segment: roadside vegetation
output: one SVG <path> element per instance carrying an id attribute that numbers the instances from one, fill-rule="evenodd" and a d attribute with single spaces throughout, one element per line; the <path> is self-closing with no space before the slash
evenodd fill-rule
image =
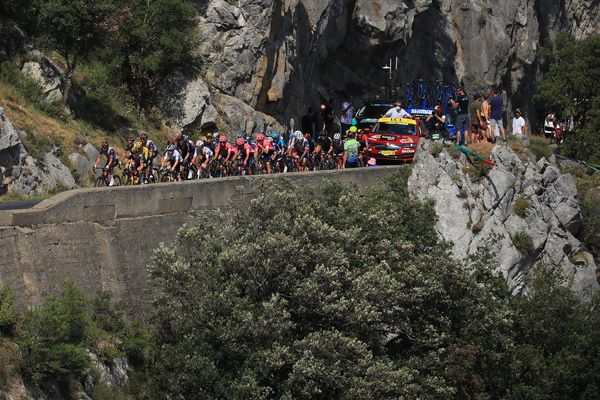
<path id="1" fill-rule="evenodd" d="M 95 299 L 90 300 L 71 282 L 67 280 L 60 294 L 47 298 L 41 306 L 23 313 L 17 311 L 12 290 L 0 282 L 0 390 L 9 386 L 13 378 L 19 375 L 27 382 L 33 383 L 44 390 L 54 383 L 64 391 L 61 395 L 69 398 L 70 382 L 81 380 L 87 375 L 96 375 L 88 351 L 95 353 L 100 361 L 110 363 L 113 359 L 126 356 L 134 368 L 143 366 L 149 341 L 149 334 L 137 323 L 126 323 L 124 317 L 124 305 L 113 302 L 110 293 L 100 292 Z M 101 388 L 104 392 L 108 392 L 115 396 L 120 395 L 120 389 Z"/>
<path id="2" fill-rule="evenodd" d="M 431 204 L 408 199 L 405 176 L 397 176 L 389 192 L 373 191 L 363 196 L 349 186 L 331 184 L 321 192 L 306 191 L 289 183 L 267 185 L 246 209 L 231 207 L 200 216 L 196 226 L 183 227 L 175 244 L 162 247 L 155 255 L 150 269 L 156 285 L 156 351 L 148 383 L 158 398 L 190 398 L 199 394 L 207 398 L 417 398 L 425 393 L 432 398 L 534 398 L 555 399 L 596 397 L 600 365 L 595 353 L 600 350 L 600 312 L 596 304 L 582 304 L 568 288 L 558 285 L 559 275 L 540 266 L 533 272 L 530 293 L 512 299 L 500 277 L 492 275 L 493 259 L 483 254 L 463 264 L 453 260 L 446 244 L 438 241 L 434 226 L 435 214 Z M 256 240 L 256 231 L 264 233 Z"/>

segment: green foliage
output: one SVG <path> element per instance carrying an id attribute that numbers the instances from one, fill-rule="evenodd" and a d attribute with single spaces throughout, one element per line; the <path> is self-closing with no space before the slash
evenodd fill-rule
<path id="1" fill-rule="evenodd" d="M 600 173 L 595 173 L 591 175 L 584 175 L 576 178 L 577 187 L 583 218 L 583 224 L 582 229 L 578 237 L 589 251 L 593 254 L 596 260 L 600 259 L 600 207 L 598 206 L 600 203 Z"/>
<path id="2" fill-rule="evenodd" d="M 187 0 L 139 0 L 131 1 L 120 0 L 116 3 L 120 11 L 111 19 L 114 27 L 110 46 L 106 48 L 105 58 L 116 74 L 126 85 L 140 107 L 146 107 L 157 84 L 170 73 L 178 68 L 188 69 L 193 63 L 192 53 L 194 46 L 194 31 L 196 24 L 195 18 L 196 14 L 194 7 Z"/>
<path id="3" fill-rule="evenodd" d="M 568 32 L 560 32 L 553 43 L 543 50 L 546 68 L 536 96 L 537 100 L 545 106 L 548 111 L 552 111 L 566 119 L 573 116 L 578 129 L 578 133 L 567 138 L 567 142 L 563 151 L 565 155 L 592 162 L 600 163 L 600 71 L 597 67 L 597 61 L 600 56 L 600 36 L 591 36 L 577 42 Z"/>
<path id="4" fill-rule="evenodd" d="M 460 266 L 450 255 L 446 244 L 438 242 L 434 227 L 435 215 L 432 204 L 413 201 L 406 194 L 406 175 L 397 176 L 389 191 L 372 191 L 363 195 L 351 187 L 330 183 L 322 192 L 298 187 L 286 181 L 277 183 L 265 179 L 257 198 L 241 209 L 234 207 L 201 215 L 197 225 L 180 230 L 176 245 L 162 247 L 153 258 L 151 270 L 158 292 L 156 300 L 157 354 L 151 374 L 157 398 L 297 398 L 301 399 L 360 398 L 417 398 L 426 393 L 432 398 L 449 398 L 458 392 L 474 398 L 487 390 L 501 394 L 508 378 L 510 335 L 504 295 L 496 297 L 495 280 L 478 265 Z M 458 358 L 468 348 L 472 361 L 467 365 Z"/>
<path id="5" fill-rule="evenodd" d="M 528 233 L 524 231 L 519 231 L 521 232 L 516 232 L 512 238 L 512 241 L 514 245 L 520 252 L 525 253 L 530 253 L 533 249 L 533 241 L 531 237 Z"/>
<path id="6" fill-rule="evenodd" d="M 553 150 L 550 146 L 551 140 L 544 137 L 536 136 L 531 136 L 529 140 L 528 149 L 535 155 L 537 160 L 544 158 L 549 158 L 553 154 Z"/>
<path id="7" fill-rule="evenodd" d="M 60 295 L 48 298 L 40 308 L 32 311 L 27 314 L 19 331 L 19 343 L 22 348 L 23 358 L 22 368 L 25 375 L 35 381 L 43 381 L 51 376 L 62 377 L 70 375 L 81 376 L 89 366 L 90 360 L 86 350 L 86 334 L 90 321 L 86 309 L 86 300 L 84 295 L 71 281 L 67 281 Z"/>
<path id="8" fill-rule="evenodd" d="M 103 291 L 98 294 L 92 303 L 92 321 L 101 329 L 109 333 L 121 333 L 125 328 L 124 315 L 125 304 L 123 303 L 113 304 L 111 292 Z"/>
<path id="9" fill-rule="evenodd" d="M 566 117 L 573 115 L 577 121 L 584 124 L 588 121 L 589 113 L 600 93 L 600 71 L 597 67 L 597 61 L 600 54 L 600 36 L 591 36 L 578 42 L 567 32 L 560 32 L 553 43 L 543 50 L 544 60 L 547 67 L 540 84 L 536 98 L 550 109 Z"/>
<path id="10" fill-rule="evenodd" d="M 0 335 L 8 335 L 12 334 L 15 325 L 17 321 L 17 313 L 14 302 L 14 293 L 11 288 L 4 284 L 5 283 L 0 282 Z"/>
<path id="11" fill-rule="evenodd" d="M 442 144 L 437 143 L 437 144 L 434 145 L 431 150 L 431 154 L 435 157 L 437 157 L 443 151 L 444 147 Z"/>
<path id="12" fill-rule="evenodd" d="M 47 101 L 43 90 L 34 80 L 22 74 L 17 67 L 15 63 L 9 61 L 5 61 L 0 64 L 0 80 L 9 85 L 15 88 L 17 92 L 21 95 L 38 110 L 52 117 L 57 117 L 60 113 L 60 103 L 52 102 Z"/>
<path id="13" fill-rule="evenodd" d="M 128 400 L 129 398 L 122 389 L 111 387 L 104 383 L 100 383 L 95 385 L 92 389 L 90 393 L 92 399 L 97 400 Z"/>
<path id="14" fill-rule="evenodd" d="M 516 345 L 515 352 L 518 362 L 514 363 L 514 374 L 522 378 L 514 384 L 507 399 L 537 398 L 542 399 L 590 399 L 597 398 L 600 373 L 600 362 L 597 355 L 600 350 L 600 313 L 598 309 L 598 298 L 591 304 L 582 304 L 573 292 L 567 287 L 560 285 L 560 272 L 544 268 L 535 272 L 530 293 L 526 296 L 516 298 L 511 305 L 514 312 Z"/>
<path id="15" fill-rule="evenodd" d="M 24 141 L 25 146 L 27 150 L 31 155 L 33 157 L 37 159 L 43 159 L 45 153 L 52 152 L 56 152 L 64 163 L 68 163 L 68 158 L 66 158 L 66 153 L 63 149 L 62 139 L 57 134 L 52 134 L 48 136 L 44 136 L 33 133 L 28 133 Z"/>
<path id="16" fill-rule="evenodd" d="M 524 217 L 526 213 L 526 210 L 529 208 L 530 204 L 528 199 L 526 198 L 520 198 L 516 200 L 514 205 L 513 208 L 514 213 L 520 217 Z"/>

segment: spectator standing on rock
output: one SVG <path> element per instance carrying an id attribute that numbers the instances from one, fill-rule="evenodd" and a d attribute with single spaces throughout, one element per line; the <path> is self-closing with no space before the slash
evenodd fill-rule
<path id="1" fill-rule="evenodd" d="M 354 117 L 356 110 L 353 104 L 353 96 L 347 96 L 347 99 L 343 102 L 342 107 L 340 118 L 341 126 L 341 131 L 346 132 L 352 125 L 352 121 Z"/>
<path id="2" fill-rule="evenodd" d="M 481 131 L 483 123 L 482 117 L 481 102 L 481 94 L 478 92 L 473 95 L 473 101 L 469 105 L 469 114 L 471 137 L 471 143 L 478 143 L 484 138 L 481 135 Z"/>
<path id="3" fill-rule="evenodd" d="M 455 125 L 457 133 L 457 142 L 461 145 L 467 145 L 467 138 L 469 130 L 469 100 L 465 90 L 462 86 L 457 91 L 457 98 L 450 100 L 452 106 L 456 111 L 456 118 Z"/>
<path id="4" fill-rule="evenodd" d="M 500 92 L 497 88 L 493 90 L 492 95 L 489 100 L 491 108 L 490 113 L 489 129 L 494 133 L 493 142 L 495 143 L 498 137 L 501 136 L 504 141 L 506 141 L 506 135 L 505 130 L 503 124 L 502 116 L 503 104 L 503 99 Z"/>
<path id="5" fill-rule="evenodd" d="M 314 138 L 317 133 L 317 117 L 314 111 L 314 107 L 308 107 L 307 112 L 301 119 L 301 129 L 304 134 L 310 134 L 311 138 Z"/>
<path id="6" fill-rule="evenodd" d="M 522 115 L 521 111 L 517 108 L 514 113 L 514 117 L 512 121 L 512 134 L 518 138 L 522 140 L 526 140 L 527 136 L 526 135 L 526 122 Z"/>
<path id="7" fill-rule="evenodd" d="M 482 123 L 483 121 L 482 127 L 481 125 L 483 135 L 487 139 L 488 143 L 493 141 L 493 134 L 490 134 L 491 130 L 489 128 L 489 124 L 491 108 L 489 101 L 489 95 L 487 92 L 483 97 L 483 101 L 481 105 Z"/>

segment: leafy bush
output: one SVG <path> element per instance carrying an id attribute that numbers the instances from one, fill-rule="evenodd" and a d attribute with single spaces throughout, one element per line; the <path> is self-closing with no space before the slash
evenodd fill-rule
<path id="1" fill-rule="evenodd" d="M 510 303 L 514 322 L 515 350 L 514 374 L 524 378 L 512 384 L 510 399 L 536 398 L 541 399 L 593 399 L 598 397 L 598 379 L 600 375 L 600 363 L 596 355 L 600 348 L 600 313 L 598 309 L 598 296 L 590 304 L 582 303 L 572 289 L 560 283 L 564 280 L 559 270 L 540 266 L 533 271 L 533 279 L 529 286 L 529 295 L 517 297 Z"/>
<path id="2" fill-rule="evenodd" d="M 112 292 L 104 291 L 98 294 L 92 303 L 92 320 L 98 327 L 107 332 L 112 333 L 122 333 L 125 327 L 124 314 L 125 304 L 121 302 L 116 304 L 113 303 L 112 298 Z"/>
<path id="3" fill-rule="evenodd" d="M 513 208 L 514 213 L 520 217 L 524 217 L 527 209 L 529 208 L 530 204 L 529 200 L 525 198 L 520 198 L 516 200 L 514 205 Z"/>
<path id="4" fill-rule="evenodd" d="M 86 334 L 90 321 L 86 309 L 86 300 L 84 294 L 76 288 L 72 281 L 67 281 L 60 295 L 49 297 L 41 307 L 28 313 L 19 329 L 19 343 L 22 348 L 23 358 L 23 363 L 22 367 L 24 375 L 40 383 L 49 377 L 82 376 L 90 365 L 90 359 L 86 350 Z"/>
<path id="5" fill-rule="evenodd" d="M 549 158 L 553 154 L 553 150 L 550 146 L 551 140 L 544 137 L 538 136 L 530 136 L 528 148 L 535 155 L 537 160 L 544 158 Z"/>
<path id="6" fill-rule="evenodd" d="M 435 157 L 437 157 L 442 152 L 444 147 L 443 146 L 442 144 L 436 143 L 431 149 L 431 154 Z"/>
<path id="7" fill-rule="evenodd" d="M 515 233 L 513 237 L 512 236 L 512 241 L 514 245 L 520 252 L 525 253 L 530 253 L 533 249 L 533 241 L 530 235 L 527 232 L 522 231 Z"/>
<path id="8" fill-rule="evenodd" d="M 507 321 L 498 304 L 489 274 L 474 275 L 472 267 L 462 266 L 451 257 L 446 244 L 438 242 L 432 205 L 411 200 L 406 194 L 406 176 L 398 176 L 388 191 L 372 191 L 363 195 L 351 187 L 330 183 L 322 192 L 267 179 L 247 208 L 230 207 L 199 216 L 198 224 L 181 230 L 176 245 L 161 247 L 153 257 L 151 271 L 158 293 L 155 301 L 157 337 L 156 359 L 151 375 L 160 398 L 174 398 L 418 398 L 425 392 L 445 399 L 460 391 L 473 398 L 485 390 L 502 392 L 505 366 L 509 364 Z M 474 362 L 466 373 L 461 365 L 448 369 L 449 362 L 455 359 L 450 350 L 470 346 L 475 349 Z M 460 377 L 476 373 L 485 386 L 472 385 L 472 380 Z"/>
<path id="9" fill-rule="evenodd" d="M 4 284 L 0 282 L 0 335 L 11 335 L 14 327 L 17 321 L 17 313 L 14 302 L 14 293 L 11 288 Z"/>
<path id="10" fill-rule="evenodd" d="M 128 400 L 129 398 L 122 389 L 111 387 L 103 383 L 97 383 L 92 389 L 90 393 L 92 399 L 97 400 Z"/>

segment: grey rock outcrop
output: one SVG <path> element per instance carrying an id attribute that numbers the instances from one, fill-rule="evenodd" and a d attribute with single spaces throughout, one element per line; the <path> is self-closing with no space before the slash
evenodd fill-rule
<path id="1" fill-rule="evenodd" d="M 90 173 L 92 165 L 90 163 L 87 157 L 81 154 L 77 153 L 72 153 L 69 157 L 70 161 L 80 178 L 84 178 Z"/>
<path id="2" fill-rule="evenodd" d="M 0 176 L 0 195 L 9 192 L 24 195 L 38 194 L 59 188 L 71 189 L 77 186 L 69 169 L 55 156 L 51 153 L 44 153 L 42 160 L 36 160 L 29 154 L 21 141 L 18 133 L 8 118 L 4 115 L 2 128 L 0 132 Z"/>
<path id="3" fill-rule="evenodd" d="M 96 161 L 99 154 L 99 152 L 91 143 L 87 143 L 84 147 L 83 149 L 86 156 L 88 160 L 91 165 L 94 165 Z"/>
<path id="4" fill-rule="evenodd" d="M 163 114 L 177 125 L 179 129 L 194 129 L 216 125 L 217 112 L 211 103 L 211 95 L 208 87 L 204 81 L 199 77 L 191 78 L 186 77 L 181 71 L 177 71 L 163 82 L 158 91 L 157 97 Z"/>
<path id="5" fill-rule="evenodd" d="M 46 101 L 51 102 L 61 102 L 63 94 L 63 79 L 64 73 L 60 67 L 52 60 L 39 50 L 29 49 L 25 54 L 25 58 L 20 71 L 26 76 L 33 80 L 42 88 Z M 74 96 L 72 92 L 69 101 L 74 102 Z"/>
<path id="6" fill-rule="evenodd" d="M 581 244 L 575 237 L 581 227 L 582 217 L 577 198 L 577 192 L 572 175 L 562 173 L 543 158 L 537 163 L 525 163 L 505 144 L 495 146 L 490 157 L 498 164 L 484 178 L 474 181 L 467 172 L 468 161 L 463 154 L 457 160 L 445 151 L 435 157 L 426 150 L 432 145 L 426 141 L 417 156 L 409 184 L 412 195 L 420 199 L 434 198 L 438 221 L 436 227 L 441 238 L 453 243 L 453 256 L 463 259 L 483 248 L 491 249 L 495 254 L 497 263 L 511 290 L 515 293 L 525 290 L 529 271 L 538 263 L 560 268 L 582 298 L 589 300 L 598 290 L 596 267 L 592 256 L 583 250 Z M 518 249 L 515 238 L 524 233 L 533 241 L 531 249 Z M 523 212 L 517 215 L 514 209 L 517 202 L 525 204 Z"/>

